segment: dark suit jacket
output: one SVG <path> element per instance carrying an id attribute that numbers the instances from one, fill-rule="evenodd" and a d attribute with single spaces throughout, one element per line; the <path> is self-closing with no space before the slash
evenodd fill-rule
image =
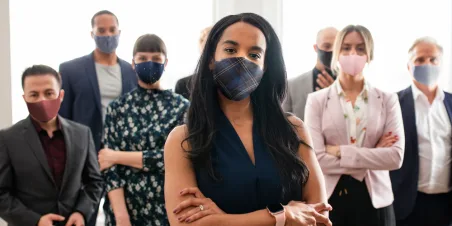
<path id="1" fill-rule="evenodd" d="M 102 109 L 100 92 L 93 53 L 91 54 L 60 64 L 59 71 L 62 78 L 62 87 L 65 91 L 65 95 L 59 113 L 61 116 L 90 127 L 92 132 L 96 150 L 100 150 L 103 128 Z M 137 77 L 135 72 L 132 68 L 130 64 L 125 61 L 118 58 L 118 62 L 121 68 L 122 80 L 122 94 L 129 92 L 137 86 Z"/>
<path id="2" fill-rule="evenodd" d="M 405 139 L 405 147 L 404 158 L 402 166 L 399 170 L 391 171 L 390 174 L 393 191 L 395 200 L 393 204 L 396 216 L 398 220 L 405 219 L 412 211 L 415 205 L 418 189 L 419 167 L 419 152 L 415 112 L 415 107 L 413 95 L 411 86 L 408 88 L 398 93 L 404 125 Z M 444 102 L 449 118 L 452 123 L 452 94 L 445 92 Z"/>
<path id="3" fill-rule="evenodd" d="M 101 176 L 90 128 L 60 117 L 59 119 L 61 124 L 65 141 L 67 158 L 61 188 L 57 187 L 54 180 L 37 132 L 29 117 L 6 129 L 0 131 L 0 217 L 9 223 L 9 226 L 35 226 L 43 214 L 54 213 L 64 216 L 67 220 L 73 212 L 79 212 L 85 217 L 85 221 L 89 219 L 100 201 L 103 185 L 103 180 Z"/>
<path id="4" fill-rule="evenodd" d="M 188 100 L 190 100 L 191 91 L 190 93 L 191 85 L 191 79 L 193 76 L 194 75 L 189 75 L 191 76 L 188 76 L 178 80 L 175 87 L 175 93 L 179 94 L 186 98 Z"/>

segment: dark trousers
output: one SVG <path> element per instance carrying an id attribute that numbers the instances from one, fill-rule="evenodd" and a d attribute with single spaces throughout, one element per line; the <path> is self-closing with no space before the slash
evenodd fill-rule
<path id="1" fill-rule="evenodd" d="M 343 175 L 340 179 L 329 201 L 334 210 L 330 212 L 330 218 L 334 226 L 395 226 L 396 222 L 393 207 L 392 205 L 383 208 L 375 209 L 372 204 L 365 182 L 361 182 L 347 175 Z"/>
<path id="2" fill-rule="evenodd" d="M 409 216 L 405 219 L 397 221 L 397 226 L 452 226 L 452 192 L 441 194 L 427 194 L 420 192 L 418 192 L 414 209 Z"/>

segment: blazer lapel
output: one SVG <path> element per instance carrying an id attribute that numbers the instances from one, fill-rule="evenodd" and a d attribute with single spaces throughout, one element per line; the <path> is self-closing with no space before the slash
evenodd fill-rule
<path id="1" fill-rule="evenodd" d="M 330 120 L 334 125 L 336 129 L 338 137 L 339 137 L 341 144 L 347 144 L 349 143 L 347 135 L 347 129 L 346 122 L 340 101 L 339 96 L 335 88 L 336 87 L 334 84 L 329 88 L 328 92 L 327 101 L 325 108 L 326 108 L 326 115 L 331 116 Z"/>
<path id="2" fill-rule="evenodd" d="M 56 184 L 53 177 L 45 152 L 43 148 L 39 137 L 36 130 L 31 121 L 32 119 L 28 116 L 27 121 L 27 122 L 24 128 L 23 133 L 24 138 L 28 144 L 31 149 L 32 149 L 35 156 L 40 163 L 44 170 L 54 186 L 56 188 Z"/>
<path id="3" fill-rule="evenodd" d="M 86 58 L 85 69 L 85 73 L 88 77 L 92 86 L 97 107 L 100 113 L 102 113 L 102 108 L 100 94 L 100 89 L 98 81 L 96 69 L 95 68 L 94 53 L 92 53 Z"/>
<path id="4" fill-rule="evenodd" d="M 399 96 L 401 107 L 402 114 L 402 118 L 404 123 L 405 131 L 405 139 L 407 142 L 408 138 L 411 142 L 412 148 L 415 153 L 416 157 L 418 157 L 419 150 L 418 147 L 418 141 L 416 121 L 415 106 L 414 99 L 411 86 L 405 90 L 401 92 Z"/>
<path id="5" fill-rule="evenodd" d="M 369 86 L 368 95 L 367 118 L 366 132 L 364 142 L 364 147 L 370 147 L 375 146 L 379 139 L 378 134 L 379 125 L 381 125 L 381 115 L 383 110 L 383 101 L 380 93 L 374 88 Z"/>
<path id="6" fill-rule="evenodd" d="M 78 156 L 77 157 L 77 152 L 75 147 L 73 138 L 79 136 L 78 134 L 74 134 L 73 130 L 64 118 L 60 117 L 59 118 L 59 122 L 61 123 L 61 127 L 62 127 L 65 144 L 66 150 L 66 163 L 62 181 L 61 186 L 60 192 L 65 190 L 65 187 L 69 179 L 70 173 L 74 166 L 76 160 Z"/>

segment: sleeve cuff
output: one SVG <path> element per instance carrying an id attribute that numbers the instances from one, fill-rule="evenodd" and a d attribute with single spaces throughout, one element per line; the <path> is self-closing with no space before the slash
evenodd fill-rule
<path id="1" fill-rule="evenodd" d="M 126 183 L 117 172 L 118 168 L 117 170 L 118 165 L 114 165 L 105 172 L 104 173 L 104 177 L 106 189 L 107 192 L 109 192 L 116 189 L 124 187 Z"/>

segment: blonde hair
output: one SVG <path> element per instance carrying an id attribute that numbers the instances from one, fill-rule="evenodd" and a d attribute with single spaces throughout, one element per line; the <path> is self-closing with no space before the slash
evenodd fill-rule
<path id="1" fill-rule="evenodd" d="M 348 25 L 339 32 L 336 37 L 333 48 L 333 54 L 332 58 L 331 69 L 337 72 L 338 70 L 338 65 L 339 55 L 341 51 L 341 47 L 343 43 L 345 37 L 349 34 L 353 32 L 355 32 L 359 33 L 364 40 L 365 47 L 366 51 L 366 55 L 368 56 L 367 62 L 369 63 L 373 60 L 374 52 L 374 42 L 372 36 L 370 32 L 366 27 L 359 25 Z"/>
<path id="2" fill-rule="evenodd" d="M 208 36 L 212 28 L 212 26 L 208 26 L 210 27 L 207 27 L 202 30 L 201 31 L 199 41 L 200 45 L 205 39 L 207 39 Z"/>

